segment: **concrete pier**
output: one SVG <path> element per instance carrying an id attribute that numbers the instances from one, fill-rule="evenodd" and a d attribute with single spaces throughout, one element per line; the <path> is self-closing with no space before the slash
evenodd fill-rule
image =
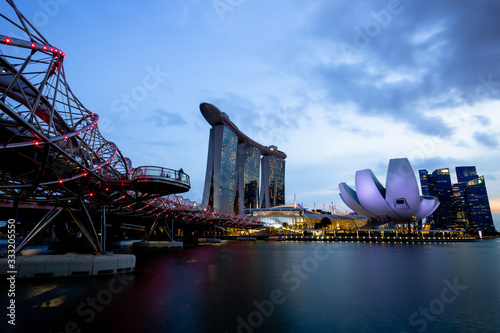
<path id="1" fill-rule="evenodd" d="M 133 244 L 133 248 L 138 249 L 147 249 L 152 248 L 156 249 L 167 248 L 182 248 L 183 246 L 183 242 L 177 241 L 142 241 L 140 242 L 134 242 Z"/>
<path id="2" fill-rule="evenodd" d="M 196 241 L 196 243 L 201 243 L 199 244 L 208 243 L 221 243 L 221 239 L 217 238 L 197 238 Z"/>
<path id="3" fill-rule="evenodd" d="M 239 236 L 241 237 L 236 237 L 236 240 L 239 241 L 256 241 L 257 239 L 256 237 L 246 236 Z"/>
<path id="4" fill-rule="evenodd" d="M 8 272 L 15 271 L 17 278 L 56 277 L 81 276 L 92 276 L 117 273 L 122 272 L 133 272 L 135 268 L 136 259 L 134 255 L 128 254 L 106 254 L 102 255 L 82 254 L 72 254 L 68 255 L 47 255 L 19 256 L 15 258 L 15 270 L 8 267 L 8 258 L 0 258 L 0 274 L 4 275 Z"/>

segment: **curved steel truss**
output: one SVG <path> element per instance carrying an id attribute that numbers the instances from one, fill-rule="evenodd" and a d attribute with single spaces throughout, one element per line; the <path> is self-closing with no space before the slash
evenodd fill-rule
<path id="1" fill-rule="evenodd" d="M 13 1 L 7 0 L 0 13 L 0 20 L 9 25 L 9 31 L 0 31 L 0 199 L 11 201 L 47 202 L 55 206 L 103 209 L 105 205 L 107 213 L 161 217 L 171 216 L 186 221 L 203 223 L 214 219 L 231 226 L 251 226 L 257 223 L 242 216 L 232 216 L 203 207 L 174 194 L 188 191 L 190 187 L 190 177 L 183 172 L 160 167 L 140 167 L 133 169 L 131 160 L 124 156 L 116 144 L 105 139 L 98 129 L 99 116 L 85 108 L 69 87 L 64 67 L 65 52 L 48 42 L 40 33 L 17 9 Z M 91 238 L 97 238 L 97 232 L 89 232 Z M 87 229 L 94 229 L 91 222 Z M 93 239 L 97 246 L 100 241 Z"/>

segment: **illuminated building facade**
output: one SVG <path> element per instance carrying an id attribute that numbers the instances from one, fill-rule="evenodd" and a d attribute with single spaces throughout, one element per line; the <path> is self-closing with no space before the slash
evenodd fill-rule
<path id="1" fill-rule="evenodd" d="M 431 174 L 424 170 L 419 170 L 422 192 L 425 195 L 432 195 L 438 197 L 441 203 L 434 213 L 428 218 L 428 222 L 431 222 L 434 229 L 467 229 L 475 231 L 481 230 L 486 231 L 494 231 L 494 226 L 491 213 L 486 187 L 483 176 L 478 176 L 474 166 L 468 166 L 464 167 L 456 167 L 456 171 L 458 183 L 452 185 L 449 168 L 437 169 Z"/>
<path id="2" fill-rule="evenodd" d="M 224 125 L 219 125 L 214 127 L 210 130 L 209 149 L 207 168 L 207 176 L 204 191 L 203 204 L 227 211 L 234 211 L 235 198 L 237 179 L 236 165 L 237 157 L 238 139 L 236 134 L 231 129 Z"/>
<path id="3" fill-rule="evenodd" d="M 262 158 L 262 187 L 260 201 L 260 208 L 269 208 L 286 204 L 285 203 L 285 186 L 284 181 L 285 167 L 285 163 L 284 159 L 274 155 L 264 155 Z"/>
<path id="4" fill-rule="evenodd" d="M 423 195 L 434 196 L 439 199 L 440 205 L 433 213 L 430 218 L 428 218 L 427 223 L 430 223 L 432 229 L 448 229 L 449 227 L 457 225 L 457 216 L 453 208 L 454 204 L 454 197 L 449 168 L 441 168 L 443 169 L 438 169 L 431 173 L 427 172 L 427 170 L 419 170 L 422 192 Z"/>
<path id="5" fill-rule="evenodd" d="M 419 192 L 417 181 L 412 168 L 407 158 L 390 159 L 386 180 L 386 187 L 384 187 L 370 169 L 358 170 L 355 175 L 355 190 L 343 182 L 339 184 L 340 195 L 345 204 L 354 211 L 367 218 L 372 222 L 387 221 L 403 222 L 420 221 L 433 213 L 440 204 L 439 200 L 436 197 L 427 195 L 421 196 Z"/>
<path id="6" fill-rule="evenodd" d="M 239 144 L 238 149 L 238 192 L 237 196 L 238 200 L 237 211 L 243 213 L 245 208 L 257 208 L 259 203 L 260 164 L 261 156 L 260 151 L 258 148 L 245 141 Z"/>
<path id="7" fill-rule="evenodd" d="M 457 178 L 465 213 L 468 220 L 469 228 L 475 231 L 482 230 L 494 232 L 495 228 L 493 222 L 484 176 L 478 176 L 474 166 L 467 166 L 463 167 L 456 167 Z"/>
<path id="8" fill-rule="evenodd" d="M 284 170 L 286 154 L 280 151 L 274 146 L 266 147 L 254 141 L 241 132 L 235 124 L 230 121 L 228 116 L 212 105 L 203 102 L 200 106 L 201 113 L 212 127 L 210 133 L 206 173 L 203 197 L 203 204 L 225 212 L 243 214 L 246 209 L 254 209 L 262 206 L 271 207 L 284 204 L 285 198 Z"/>

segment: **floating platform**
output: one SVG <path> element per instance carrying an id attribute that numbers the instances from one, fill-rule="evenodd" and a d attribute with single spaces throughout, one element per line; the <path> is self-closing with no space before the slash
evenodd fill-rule
<path id="1" fill-rule="evenodd" d="M 135 268 L 136 259 L 135 255 L 129 254 L 106 254 L 102 255 L 82 254 L 70 254 L 66 255 L 44 255 L 22 256 L 16 257 L 14 270 L 8 267 L 8 258 L 0 258 L 0 275 L 8 275 L 15 274 L 17 278 L 57 277 L 86 276 L 93 276 L 129 272 L 133 272 Z"/>
<path id="2" fill-rule="evenodd" d="M 221 239 L 217 238 L 198 238 L 197 240 L 196 238 L 196 243 L 221 243 Z"/>
<path id="3" fill-rule="evenodd" d="M 246 236 L 241 236 L 236 238 L 237 241 L 256 241 L 257 239 L 256 237 Z"/>
<path id="4" fill-rule="evenodd" d="M 150 249 L 173 248 L 183 248 L 183 242 L 177 241 L 141 241 L 139 242 L 134 242 L 132 247 L 135 249 Z"/>

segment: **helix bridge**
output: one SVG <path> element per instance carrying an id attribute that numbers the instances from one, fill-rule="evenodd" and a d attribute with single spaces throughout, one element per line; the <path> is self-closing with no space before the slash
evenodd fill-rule
<path id="1" fill-rule="evenodd" d="M 99 115 L 85 108 L 68 85 L 64 66 L 65 52 L 52 44 L 36 29 L 16 7 L 13 1 L 7 0 L 0 8 L 0 79 L 0 201 L 11 202 L 14 208 L 21 202 L 43 203 L 52 207 L 17 247 L 17 252 L 21 252 L 39 232 L 56 221 L 58 215 L 64 211 L 72 217 L 96 252 L 104 252 L 106 242 L 106 216 L 111 214 L 137 217 L 139 221 L 153 221 L 151 229 L 171 218 L 180 223 L 217 225 L 221 227 L 254 228 L 262 225 L 255 217 L 232 214 L 201 205 L 179 195 L 190 190 L 190 177 L 182 171 L 156 166 L 141 166 L 134 168 L 130 159 L 125 156 L 115 143 L 105 139 L 99 130 Z M 90 217 L 97 214 L 100 218 Z"/>

